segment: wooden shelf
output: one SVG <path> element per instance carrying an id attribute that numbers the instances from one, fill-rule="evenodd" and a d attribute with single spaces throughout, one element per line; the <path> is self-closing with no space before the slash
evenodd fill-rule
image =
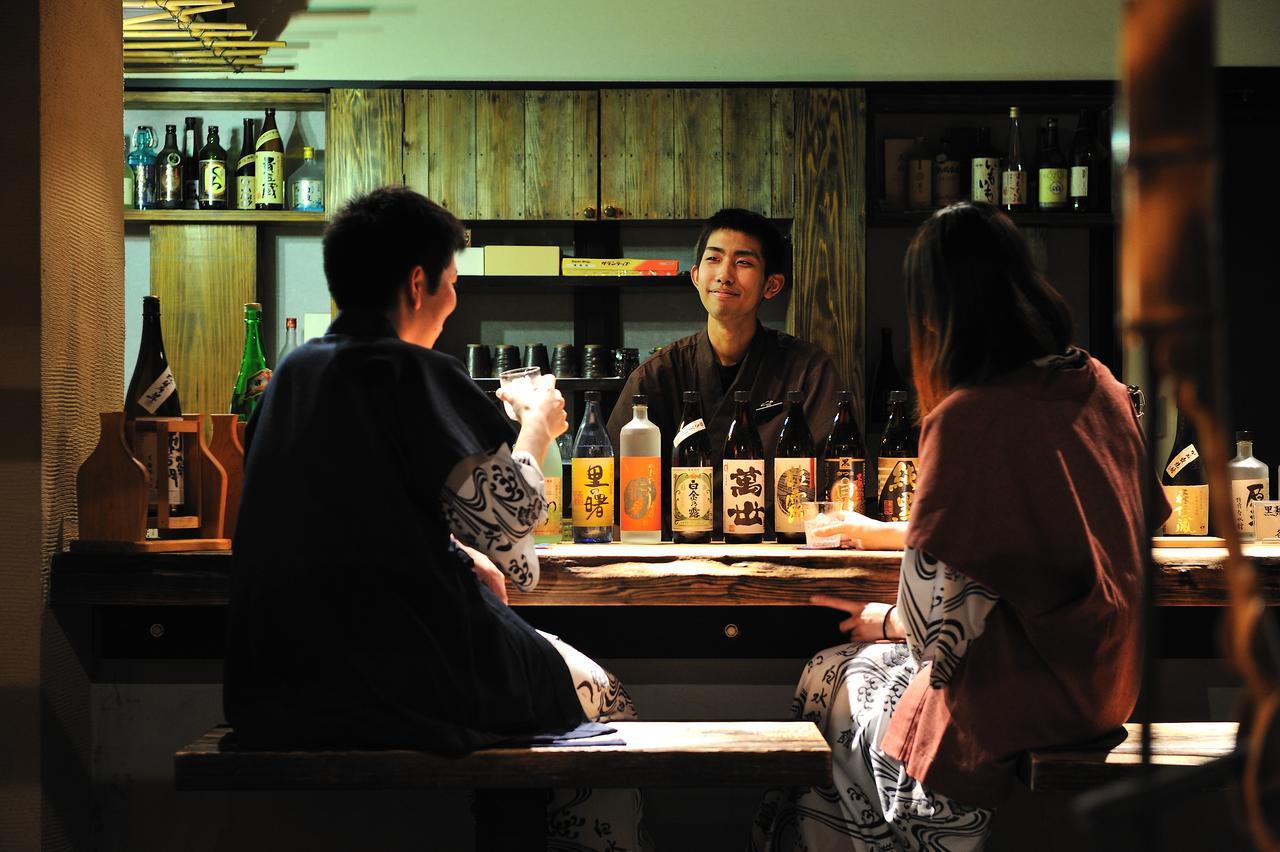
<path id="1" fill-rule="evenodd" d="M 1015 212 L 1007 215 L 1018 225 L 1024 227 L 1068 228 L 1091 228 L 1110 227 L 1116 225 L 1116 218 L 1109 212 L 1090 212 L 1074 213 L 1069 211 L 1059 212 L 1037 211 L 1033 210 L 1026 212 Z M 921 211 L 904 211 L 870 210 L 867 217 L 868 228 L 885 227 L 917 227 L 934 214 L 935 210 Z"/>
<path id="2" fill-rule="evenodd" d="M 123 105 L 125 109 L 143 109 L 164 110 L 175 109 L 228 110 L 261 110 L 269 108 L 285 111 L 325 110 L 327 97 L 326 92 L 276 91 L 251 91 L 227 89 L 221 90 L 187 91 L 129 90 L 124 92 Z"/>
<path id="3" fill-rule="evenodd" d="M 246 224 L 323 225 L 326 220 L 323 212 L 237 210 L 133 210 L 127 209 L 123 211 L 124 222 L 224 224 Z"/>
<path id="4" fill-rule="evenodd" d="M 615 377 L 597 378 L 567 378 L 557 378 L 556 387 L 563 392 L 593 390 L 611 392 L 617 392 L 621 390 L 624 382 L 622 378 Z M 473 380 L 484 390 L 496 390 L 499 386 L 499 378 L 474 378 Z"/>

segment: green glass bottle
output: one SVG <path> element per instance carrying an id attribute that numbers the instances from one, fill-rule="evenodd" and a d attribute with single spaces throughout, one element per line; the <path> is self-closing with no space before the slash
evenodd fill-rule
<path id="1" fill-rule="evenodd" d="M 262 308 L 260 303 L 246 303 L 244 307 L 245 339 L 240 367 L 232 393 L 230 412 L 237 415 L 240 421 L 247 421 L 256 409 L 273 373 L 267 366 L 262 346 L 260 332 Z"/>

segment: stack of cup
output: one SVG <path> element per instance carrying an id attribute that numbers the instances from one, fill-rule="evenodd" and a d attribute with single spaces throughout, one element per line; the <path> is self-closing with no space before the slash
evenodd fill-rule
<path id="1" fill-rule="evenodd" d="M 521 367 L 519 347 L 509 344 L 499 344 L 494 347 L 495 352 L 492 375 L 497 378 L 505 371 Z"/>
<path id="2" fill-rule="evenodd" d="M 538 367 L 542 373 L 552 373 L 550 365 L 546 345 L 541 343 L 528 344 L 525 348 L 524 355 L 523 366 L 528 367 Z"/>
<path id="3" fill-rule="evenodd" d="M 551 360 L 551 371 L 559 378 L 574 378 L 578 376 L 577 360 L 575 350 L 572 344 L 561 343 L 555 345 Z"/>
<path id="4" fill-rule="evenodd" d="M 600 344 L 588 344 L 584 346 L 583 359 L 583 369 L 582 373 L 584 378 L 595 379 L 610 377 L 614 371 L 610 362 L 612 351 Z"/>
<path id="5" fill-rule="evenodd" d="M 474 378 L 487 378 L 493 375 L 493 368 L 489 346 L 481 343 L 467 343 L 466 364 L 469 375 Z"/>

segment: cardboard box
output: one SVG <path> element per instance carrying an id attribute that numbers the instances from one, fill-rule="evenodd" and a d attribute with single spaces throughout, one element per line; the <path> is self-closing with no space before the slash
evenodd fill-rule
<path id="1" fill-rule="evenodd" d="M 569 276 L 676 276 L 679 272 L 679 260 L 670 259 L 579 258 L 578 258 L 564 258 L 561 263 L 561 275 Z"/>
<path id="2" fill-rule="evenodd" d="M 556 276 L 560 274 L 560 250 L 558 246 L 526 246 L 490 245 L 485 247 L 484 256 L 484 275 L 489 276 Z"/>
<path id="3" fill-rule="evenodd" d="M 469 247 L 464 250 L 455 254 L 455 262 L 458 275 L 467 276 L 481 276 L 485 274 L 485 247 Z"/>

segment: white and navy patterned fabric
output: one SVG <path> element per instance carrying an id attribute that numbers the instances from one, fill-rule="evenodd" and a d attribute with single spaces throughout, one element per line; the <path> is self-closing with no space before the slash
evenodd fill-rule
<path id="1" fill-rule="evenodd" d="M 755 852 L 888 852 L 892 850 L 941 850 L 967 852 L 983 848 L 994 811 L 965 805 L 925 788 L 879 747 L 896 705 L 916 673 L 925 666 L 936 672 L 935 687 L 949 679 L 971 642 L 981 636 L 984 620 L 997 599 L 989 591 L 926 554 L 907 549 L 901 567 L 898 605 L 907 635 L 907 642 L 850 643 L 823 650 L 809 661 L 798 684 L 792 706 L 792 718 L 813 721 L 833 748 L 833 785 L 768 790 L 755 822 L 749 848 Z"/>
<path id="2" fill-rule="evenodd" d="M 643 827 L 643 798 L 638 788 L 603 789 L 572 788 L 554 790 L 547 810 L 547 848 L 549 852 L 642 852 L 653 847 Z M 570 672 L 584 713 L 589 720 L 603 722 L 636 720 L 638 716 L 630 696 L 617 678 L 594 661 L 557 637 L 539 631 L 563 657 Z"/>
<path id="3" fill-rule="evenodd" d="M 493 452 L 463 458 L 450 473 L 441 494 L 442 511 L 450 530 L 459 540 L 489 557 L 521 592 L 532 591 L 538 583 L 539 569 L 532 532 L 545 514 L 545 491 L 544 478 L 537 462 L 527 451 L 511 452 L 504 443 Z"/>

